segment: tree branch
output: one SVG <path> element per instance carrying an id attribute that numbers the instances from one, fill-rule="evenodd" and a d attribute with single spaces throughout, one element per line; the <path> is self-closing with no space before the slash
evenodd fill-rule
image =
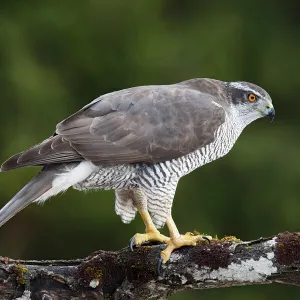
<path id="1" fill-rule="evenodd" d="M 300 233 L 293 233 L 285 232 L 273 237 L 246 242 L 239 242 L 231 238 L 225 238 L 221 240 L 214 240 L 210 243 L 201 243 L 195 247 L 184 247 L 175 251 L 172 255 L 170 260 L 163 268 L 163 276 L 156 275 L 156 261 L 164 245 L 144 246 L 139 248 L 132 252 L 127 248 L 114 252 L 98 251 L 83 259 L 72 260 L 40 261 L 29 261 L 15 260 L 4 257 L 0 257 L 0 299 L 41 299 L 45 300 L 64 299 L 144 299 L 154 298 L 164 299 L 172 294 L 182 290 L 216 288 L 242 285 L 280 283 L 300 286 Z"/>

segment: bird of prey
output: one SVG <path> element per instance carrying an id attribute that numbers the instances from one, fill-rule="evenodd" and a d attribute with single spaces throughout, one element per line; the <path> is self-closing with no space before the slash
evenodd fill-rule
<path id="1" fill-rule="evenodd" d="M 181 235 L 172 219 L 171 210 L 176 187 L 180 178 L 198 168 L 223 156 L 229 152 L 244 128 L 254 120 L 266 116 L 273 119 L 276 114 L 270 96 L 265 90 L 254 84 L 245 82 L 227 82 L 204 78 L 197 78 L 170 85 L 155 85 L 134 87 L 102 95 L 57 125 L 55 133 L 48 139 L 8 159 L 1 167 L 1 172 L 25 166 L 43 166 L 42 170 L 0 210 L 0 226 L 21 210 L 33 202 L 43 202 L 49 198 L 72 187 L 78 190 L 115 189 L 115 210 L 125 224 L 134 219 L 138 210 L 146 226 L 145 233 L 134 235 L 130 243 L 132 247 L 148 241 L 159 241 L 168 245 L 161 253 L 160 263 L 167 262 L 173 250 L 186 245 L 194 246 L 198 242 L 212 237 L 189 234 Z M 166 237 L 157 230 L 166 224 L 171 237 Z"/>

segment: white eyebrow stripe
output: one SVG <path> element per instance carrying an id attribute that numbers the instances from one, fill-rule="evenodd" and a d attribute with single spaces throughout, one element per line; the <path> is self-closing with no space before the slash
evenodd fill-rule
<path id="1" fill-rule="evenodd" d="M 264 96 L 262 95 L 257 91 L 241 83 L 237 82 L 231 82 L 230 84 L 231 86 L 236 88 L 242 90 L 254 93 L 255 94 L 262 98 L 264 98 Z"/>

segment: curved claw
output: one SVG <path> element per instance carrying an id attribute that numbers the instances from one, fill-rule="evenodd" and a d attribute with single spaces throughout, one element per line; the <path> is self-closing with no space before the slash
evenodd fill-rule
<path id="1" fill-rule="evenodd" d="M 135 246 L 135 240 L 134 236 L 130 239 L 129 246 L 130 250 L 133 252 L 134 251 L 133 247 Z"/>
<path id="2" fill-rule="evenodd" d="M 161 257 L 160 257 L 157 262 L 156 269 L 158 276 L 161 276 L 163 272 L 162 271 L 163 258 Z"/>
<path id="3" fill-rule="evenodd" d="M 202 236 L 203 239 L 207 241 L 208 241 L 209 245 L 211 242 L 211 240 L 206 236 Z"/>

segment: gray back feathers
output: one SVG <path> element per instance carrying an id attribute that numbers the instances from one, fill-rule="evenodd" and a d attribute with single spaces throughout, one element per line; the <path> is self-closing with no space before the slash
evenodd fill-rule
<path id="1" fill-rule="evenodd" d="M 28 150 L 13 157 L 4 163 L 1 170 L 3 171 L 28 165 L 40 165 L 71 162 L 85 160 L 89 160 L 98 165 L 106 165 L 127 164 L 144 162 L 153 163 L 169 160 L 183 156 L 212 142 L 214 138 L 214 132 L 225 120 L 225 112 L 219 103 L 222 99 L 217 97 L 221 89 L 218 81 L 199 79 L 172 85 L 137 87 L 108 94 L 100 97 L 78 112 L 57 125 L 56 134 L 42 143 Z M 209 86 L 214 93 L 208 94 Z M 202 85 L 205 92 L 200 91 Z"/>

